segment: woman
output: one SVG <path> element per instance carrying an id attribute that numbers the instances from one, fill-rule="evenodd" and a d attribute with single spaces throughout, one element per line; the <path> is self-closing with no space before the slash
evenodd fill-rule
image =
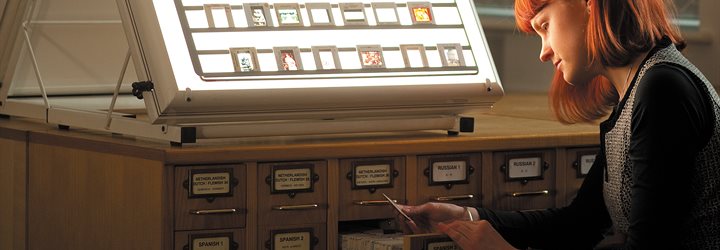
<path id="1" fill-rule="evenodd" d="M 515 0 L 516 23 L 522 31 L 538 34 L 542 38 L 541 61 L 553 63 L 557 72 L 550 91 L 551 106 L 558 120 L 564 123 L 592 122 L 610 114 L 608 119 L 600 124 L 601 151 L 573 202 L 567 207 L 545 210 L 505 212 L 481 208 L 465 208 L 449 204 L 432 203 L 402 208 L 417 224 L 408 221 L 407 229 L 415 232 L 440 231 L 448 235 L 464 249 L 506 249 L 530 247 L 548 249 L 590 249 L 596 245 L 611 226 L 618 232 L 626 235 L 625 247 L 632 249 L 720 249 L 720 98 L 703 74 L 677 51 L 685 46 L 677 28 L 672 25 L 668 9 L 661 0 Z"/>

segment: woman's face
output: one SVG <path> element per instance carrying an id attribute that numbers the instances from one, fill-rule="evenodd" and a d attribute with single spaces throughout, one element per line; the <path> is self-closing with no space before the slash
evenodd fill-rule
<path id="1" fill-rule="evenodd" d="M 551 2 L 536 15 L 531 21 L 533 27 L 542 40 L 542 45 L 539 59 L 543 62 L 547 61 L 552 62 L 556 70 L 562 72 L 565 81 L 575 85 L 581 85 L 587 83 L 598 74 L 597 66 L 589 66 L 585 40 L 586 30 L 585 28 L 588 20 L 586 0 L 556 0 Z"/>

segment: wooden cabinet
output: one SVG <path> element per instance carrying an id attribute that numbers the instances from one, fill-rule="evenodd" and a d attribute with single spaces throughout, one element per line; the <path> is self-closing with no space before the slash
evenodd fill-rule
<path id="1" fill-rule="evenodd" d="M 481 206 L 482 194 L 481 190 L 482 182 L 482 153 L 466 153 L 464 154 L 454 154 L 426 155 L 418 156 L 417 165 L 417 191 L 418 203 L 433 202 L 445 202 L 452 203 L 463 206 Z"/>
<path id="2" fill-rule="evenodd" d="M 570 204 L 575 197 L 583 181 L 599 152 L 599 148 L 595 147 L 590 147 L 586 148 L 575 148 L 567 149 L 566 154 L 566 167 L 565 171 L 566 187 L 566 191 L 564 199 L 564 204 Z"/>
<path id="3" fill-rule="evenodd" d="M 6 130 L 0 129 L 0 249 L 16 250 L 25 249 L 26 226 L 25 222 L 26 210 L 26 175 L 27 167 L 26 163 L 27 157 L 27 133 L 22 131 L 14 130 Z"/>
<path id="4" fill-rule="evenodd" d="M 240 163 L 233 165 L 191 166 L 181 166 L 175 167 L 175 230 L 195 230 L 229 228 L 245 228 L 246 214 L 246 190 L 245 186 L 246 178 L 246 167 Z"/>
<path id="5" fill-rule="evenodd" d="M 57 249 L 172 249 L 173 245 L 171 241 L 174 233 L 172 207 L 172 168 L 156 160 L 133 156 L 105 147 L 95 147 L 55 145 L 50 138 L 40 136 L 36 138 L 31 135 L 28 154 L 30 155 L 28 168 L 27 233 L 28 250 Z"/>
<path id="6" fill-rule="evenodd" d="M 258 244 L 259 242 L 258 250 L 266 249 L 273 250 L 292 249 L 315 250 L 321 250 L 328 249 L 325 239 L 327 238 L 324 224 L 306 224 L 304 225 L 286 225 L 264 226 L 260 227 L 258 231 L 259 235 Z"/>
<path id="7" fill-rule="evenodd" d="M 317 223 L 325 223 L 327 219 L 327 185 L 328 181 L 327 170 L 327 163 L 323 161 L 301 161 L 297 162 L 258 163 L 258 185 L 257 189 L 258 195 L 258 211 L 259 225 L 287 225 Z"/>
<path id="8" fill-rule="evenodd" d="M 394 218 L 394 211 L 391 205 L 385 199 L 382 194 L 385 194 L 399 203 L 404 204 L 407 202 L 406 198 L 405 180 L 406 176 L 405 171 L 405 157 L 384 157 L 380 158 L 342 159 L 340 161 L 339 203 L 339 220 L 361 220 L 387 218 Z"/>
<path id="9" fill-rule="evenodd" d="M 115 135 L 90 133 L 77 130 L 61 131 L 52 126 L 38 125 L 32 129 L 23 122 L 0 120 L 0 187 L 0 197 L 11 202 L 0 204 L 0 248 L 16 250 L 67 249 L 135 249 L 190 250 L 194 244 L 253 250 L 294 246 L 317 250 L 337 250 L 340 225 L 371 222 L 395 217 L 395 212 L 383 197 L 383 192 L 400 203 L 438 201 L 506 210 L 539 209 L 560 206 L 572 196 L 581 180 L 571 166 L 580 153 L 597 149 L 598 137 L 596 125 L 560 126 L 553 121 L 506 116 L 478 115 L 475 133 L 450 136 L 441 131 L 429 131 L 346 135 L 300 136 L 231 139 L 174 147 L 165 142 L 147 141 Z M 537 161 L 540 176 L 533 176 L 527 163 Z M 8 130 L 24 131 L 9 139 Z M 517 163 L 520 168 L 508 169 L 510 163 Z M 8 229 L 15 230 L 12 235 L 6 233 Z"/>
<path id="10" fill-rule="evenodd" d="M 174 240 L 175 244 L 174 250 L 185 250 L 208 249 L 216 249 L 239 250 L 245 249 L 245 230 L 241 229 L 225 229 L 223 230 L 213 230 L 191 231 L 183 231 L 175 233 Z"/>
<path id="11" fill-rule="evenodd" d="M 593 163 L 600 150 L 598 147 L 582 147 L 580 148 L 573 148 L 567 149 L 565 154 L 566 164 L 566 168 L 565 175 L 566 183 L 564 195 L 562 205 L 569 205 L 577 195 L 578 191 L 583 183 L 584 179 Z M 618 248 L 625 242 L 624 235 L 615 233 L 612 229 L 608 232 L 606 232 L 605 239 L 598 244 L 598 248 L 607 249 Z"/>
<path id="12" fill-rule="evenodd" d="M 540 149 L 536 150 L 531 150 L 504 152 L 495 152 L 493 155 L 493 163 L 494 181 L 493 196 L 494 201 L 492 207 L 501 210 L 518 210 L 537 209 L 555 207 L 556 189 L 556 172 L 555 151 L 552 149 Z"/>

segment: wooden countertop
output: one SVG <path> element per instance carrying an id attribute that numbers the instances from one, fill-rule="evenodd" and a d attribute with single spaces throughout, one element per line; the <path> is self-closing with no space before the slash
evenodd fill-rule
<path id="1" fill-rule="evenodd" d="M 210 140 L 200 140 L 195 144 L 187 144 L 182 147 L 171 147 L 169 142 L 155 141 L 139 138 L 134 138 L 81 129 L 66 131 L 58 130 L 56 126 L 25 121 L 16 118 L 0 119 L 0 134 L 27 129 L 30 142 L 81 148 L 91 150 L 125 154 L 138 157 L 163 161 L 169 164 L 189 164 L 216 163 L 261 160 L 295 160 L 344 157 L 383 156 L 415 154 L 437 154 L 455 152 L 472 152 L 492 150 L 507 150 L 560 147 L 577 147 L 599 145 L 599 134 L 597 125 L 562 125 L 553 119 L 547 107 L 547 98 L 543 95 L 529 94 L 507 96 L 500 100 L 489 113 L 475 114 L 475 133 L 462 133 L 458 136 L 449 136 L 443 131 L 428 131 L 300 136 L 283 136 Z"/>

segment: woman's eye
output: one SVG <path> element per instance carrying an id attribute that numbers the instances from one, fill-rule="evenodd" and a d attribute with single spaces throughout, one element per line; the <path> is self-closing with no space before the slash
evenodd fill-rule
<path id="1" fill-rule="evenodd" d="M 544 23 L 541 25 L 541 29 L 547 31 L 549 26 L 549 25 L 548 23 Z"/>

